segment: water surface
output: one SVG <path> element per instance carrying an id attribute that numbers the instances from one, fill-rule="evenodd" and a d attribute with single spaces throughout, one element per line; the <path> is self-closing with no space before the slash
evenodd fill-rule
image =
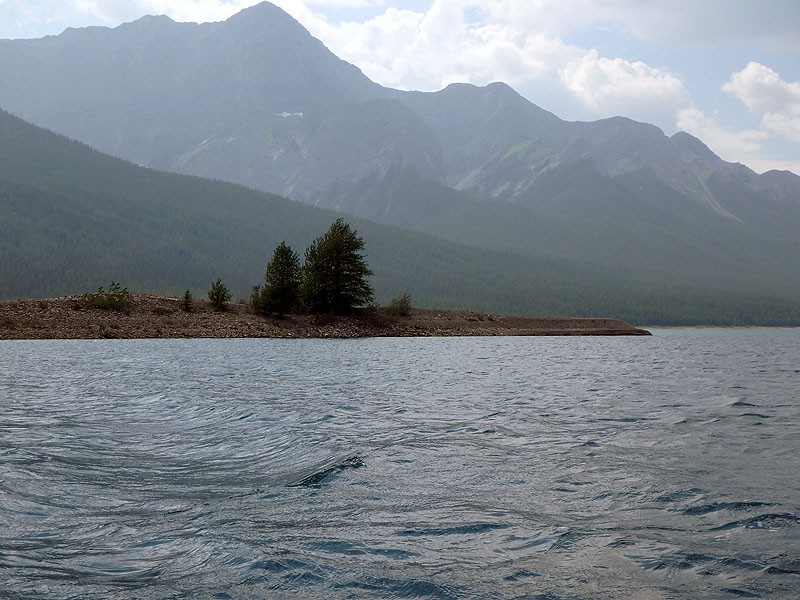
<path id="1" fill-rule="evenodd" d="M 0 343 L 0 579 L 4 598 L 328 598 L 379 597 L 448 598 L 796 598 L 800 593 L 800 330 L 657 330 L 652 338 L 473 338 L 312 340 L 17 341 Z"/>

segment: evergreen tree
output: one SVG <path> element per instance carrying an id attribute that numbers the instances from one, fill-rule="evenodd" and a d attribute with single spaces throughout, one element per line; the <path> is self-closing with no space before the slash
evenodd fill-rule
<path id="1" fill-rule="evenodd" d="M 214 307 L 219 310 L 225 310 L 232 297 L 230 292 L 226 286 L 222 283 L 220 279 L 217 279 L 216 282 L 212 283 L 211 287 L 208 292 L 209 299 Z"/>
<path id="2" fill-rule="evenodd" d="M 186 289 L 183 297 L 182 304 L 182 309 L 186 312 L 191 312 L 193 305 L 193 298 L 191 293 L 189 289 Z"/>
<path id="3" fill-rule="evenodd" d="M 299 255 L 283 242 L 275 250 L 271 261 L 267 264 L 265 276 L 265 285 L 260 288 L 259 310 L 280 317 L 298 306 L 300 298 L 301 270 L 299 260 Z"/>
<path id="4" fill-rule="evenodd" d="M 366 278 L 373 274 L 360 252 L 364 247 L 364 242 L 343 219 L 339 218 L 330 227 L 327 233 L 316 239 L 306 251 L 304 265 L 302 271 L 302 298 L 308 308 L 315 312 L 344 313 L 355 307 L 370 303 L 373 298 L 373 291 Z"/>

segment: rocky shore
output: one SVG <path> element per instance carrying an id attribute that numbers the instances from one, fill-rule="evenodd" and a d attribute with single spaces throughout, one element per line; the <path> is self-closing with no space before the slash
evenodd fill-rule
<path id="1" fill-rule="evenodd" d="M 80 295 L 38 300 L 19 300 L 0 303 L 0 339 L 46 339 L 221 338 L 342 338 L 379 337 L 454 336 L 650 335 L 647 331 L 632 326 L 620 320 L 607 318 L 540 318 L 498 315 L 466 311 L 451 310 L 413 309 L 408 316 L 393 315 L 385 308 L 359 310 L 348 316 L 289 315 L 283 319 L 273 319 L 251 313 L 245 304 L 232 304 L 224 311 L 215 310 L 208 301 L 194 301 L 190 312 L 185 311 L 180 298 L 135 293 L 132 306 L 126 312 L 84 307 Z"/>

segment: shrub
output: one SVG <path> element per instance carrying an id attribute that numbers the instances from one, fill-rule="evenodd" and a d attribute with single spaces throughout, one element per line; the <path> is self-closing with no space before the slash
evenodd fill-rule
<path id="1" fill-rule="evenodd" d="M 263 312 L 262 291 L 262 286 L 258 285 L 252 286 L 250 298 L 249 303 L 249 307 L 253 313 L 259 313 Z"/>
<path id="2" fill-rule="evenodd" d="M 121 288 L 119 283 L 112 281 L 107 291 L 101 286 L 96 292 L 83 294 L 81 304 L 83 308 L 96 308 L 105 310 L 126 311 L 130 309 L 133 304 L 133 295 L 125 288 Z"/>
<path id="3" fill-rule="evenodd" d="M 399 316 L 408 316 L 411 312 L 412 307 L 410 294 L 406 292 L 392 299 L 389 304 L 388 309 L 389 314 Z"/>
<path id="4" fill-rule="evenodd" d="M 232 296 L 227 287 L 222 283 L 220 279 L 216 279 L 218 280 L 212 284 L 208 292 L 208 297 L 214 307 L 218 310 L 225 310 Z"/>

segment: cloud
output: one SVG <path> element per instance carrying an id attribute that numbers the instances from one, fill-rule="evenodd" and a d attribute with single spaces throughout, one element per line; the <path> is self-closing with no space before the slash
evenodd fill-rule
<path id="1" fill-rule="evenodd" d="M 765 144 L 768 140 L 770 134 L 762 129 L 754 129 L 736 130 L 722 125 L 715 119 L 706 115 L 694 106 L 679 111 L 678 126 L 683 130 L 699 138 L 718 155 L 726 161 L 743 163 L 758 172 L 762 172 L 773 169 L 793 171 L 800 174 L 800 161 L 770 155 L 765 149 Z"/>
<path id="2" fill-rule="evenodd" d="M 88 6 L 91 13 L 114 25 L 120 22 L 138 18 L 146 14 L 165 14 L 177 21 L 210 22 L 224 20 L 243 9 L 254 4 L 254 0 L 77 0 L 72 3 Z"/>
<path id="3" fill-rule="evenodd" d="M 650 44 L 708 46 L 732 43 L 754 42 L 770 49 L 789 52 L 800 50 L 800 36 L 796 25 L 800 20 L 800 4 L 795 0 L 770 0 L 767 10 L 764 4 L 747 0 L 672 0 L 665 2 L 633 0 L 528 0 L 484 0 L 477 9 L 491 22 L 513 24 L 528 31 L 537 31 L 562 36 L 566 33 L 601 28 L 612 28 L 646 41 Z"/>
<path id="4" fill-rule="evenodd" d="M 607 18 L 626 28 L 634 35 L 642 39 L 662 44 L 673 44 L 703 46 L 737 43 L 755 42 L 769 49 L 790 52 L 800 50 L 800 37 L 797 25 L 800 20 L 800 4 L 795 0 L 772 0 L 767 4 L 746 0 L 672 0 L 668 2 L 643 2 L 639 0 L 613 0 L 605 4 Z"/>
<path id="5" fill-rule="evenodd" d="M 386 3 L 381 0 L 306 0 L 306 4 L 313 6 L 318 6 L 338 8 L 359 8 L 381 6 Z"/>
<path id="6" fill-rule="evenodd" d="M 651 121 L 657 120 L 665 114 L 674 115 L 681 107 L 689 106 L 690 98 L 680 79 L 671 73 L 652 67 L 641 61 L 632 62 L 619 58 L 602 58 L 594 48 L 579 58 L 568 63 L 561 72 L 564 83 L 593 112 L 601 114 L 619 114 Z"/>
<path id="7" fill-rule="evenodd" d="M 535 27 L 561 32 L 583 30 L 600 27 L 611 27 L 655 45 L 708 46 L 752 42 L 772 50 L 794 52 L 800 50 L 800 37 L 797 26 L 800 21 L 800 4 L 795 0 L 770 0 L 768 8 L 762 3 L 745 0 L 672 0 L 665 2 L 634 0 L 608 0 L 601 2 L 590 0 L 531 0 L 523 3 L 516 0 L 487 0 L 488 10 L 494 18 L 514 20 L 529 29 Z"/>
<path id="8" fill-rule="evenodd" d="M 565 42 L 552 31 L 578 5 L 583 8 L 572 14 L 591 14 L 591 2 L 584 0 L 564 4 L 539 1 L 533 6 L 510 0 L 477 2 L 470 0 L 433 0 L 425 11 L 390 8 L 364 22 L 330 22 L 315 13 L 307 13 L 299 20 L 337 55 L 359 66 L 368 77 L 384 85 L 404 89 L 436 91 L 455 81 L 483 85 L 497 80 L 507 82 L 538 104 L 568 119 L 592 119 L 620 115 L 655 123 L 665 129 L 674 129 L 676 111 L 690 104 L 688 93 L 676 75 L 641 62 L 601 56 L 597 50 L 584 48 Z M 543 19 L 529 28 L 522 17 L 530 18 L 533 13 Z M 277 0 L 285 9 L 289 10 L 296 0 Z"/>
<path id="9" fill-rule="evenodd" d="M 429 91 L 438 90 L 450 83 L 458 81 L 481 84 L 502 80 L 512 84 L 546 75 L 553 65 L 561 63 L 565 54 L 571 56 L 576 51 L 557 40 L 541 35 L 531 35 L 509 26 L 470 22 L 467 8 L 459 3 L 439 0 L 433 3 L 430 9 L 424 13 L 390 8 L 382 14 L 364 23 L 344 23 L 337 27 L 312 24 L 335 53 L 360 66 L 366 74 L 384 84 L 402 88 Z"/>
<path id="10" fill-rule="evenodd" d="M 766 132 L 755 130 L 749 130 L 735 131 L 723 126 L 715 119 L 706 115 L 696 107 L 688 107 L 678 112 L 678 126 L 683 130 L 702 139 L 705 143 L 724 159 L 732 161 L 738 156 L 755 154 L 761 151 L 763 142 L 768 136 Z"/>
<path id="11" fill-rule="evenodd" d="M 800 82 L 787 83 L 775 71 L 757 62 L 750 62 L 744 69 L 733 74 L 730 80 L 721 88 L 743 102 L 751 112 L 760 116 L 762 127 L 774 134 L 793 142 L 800 142 Z"/>

